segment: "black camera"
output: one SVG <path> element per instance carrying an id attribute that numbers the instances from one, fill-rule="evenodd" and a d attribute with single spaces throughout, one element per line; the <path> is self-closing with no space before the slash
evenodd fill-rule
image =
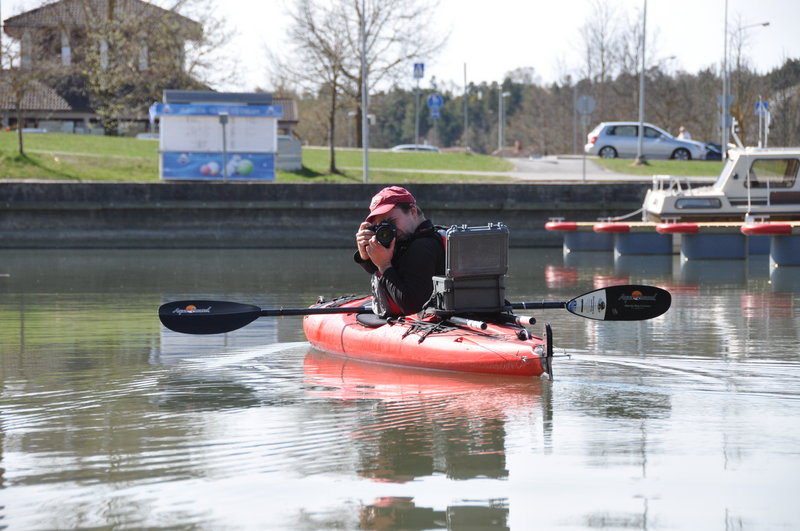
<path id="1" fill-rule="evenodd" d="M 389 221 L 382 221 L 380 224 L 369 226 L 369 229 L 375 233 L 376 240 L 385 247 L 389 248 L 396 235 L 396 227 Z"/>

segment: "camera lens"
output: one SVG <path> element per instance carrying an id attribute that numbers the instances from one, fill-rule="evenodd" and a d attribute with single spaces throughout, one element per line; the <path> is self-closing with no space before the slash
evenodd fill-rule
<path id="1" fill-rule="evenodd" d="M 393 224 L 387 221 L 385 221 L 373 227 L 375 234 L 376 240 L 385 247 L 389 248 L 396 235 L 396 230 Z"/>

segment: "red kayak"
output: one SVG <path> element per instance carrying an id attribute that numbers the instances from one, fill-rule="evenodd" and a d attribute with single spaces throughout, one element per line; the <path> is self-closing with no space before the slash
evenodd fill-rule
<path id="1" fill-rule="evenodd" d="M 481 330 L 432 316 L 421 318 L 410 316 L 382 323 L 372 316 L 359 318 L 357 314 L 338 313 L 322 315 L 306 315 L 303 322 L 304 331 L 310 343 L 318 349 L 349 358 L 392 365 L 452 371 L 527 376 L 539 376 L 548 371 L 552 347 L 548 350 L 547 338 L 533 336 L 522 326 L 512 323 L 485 321 L 486 328 Z M 344 300 L 336 300 L 316 305 L 311 308 L 334 307 L 362 307 L 370 303 L 369 297 Z"/>

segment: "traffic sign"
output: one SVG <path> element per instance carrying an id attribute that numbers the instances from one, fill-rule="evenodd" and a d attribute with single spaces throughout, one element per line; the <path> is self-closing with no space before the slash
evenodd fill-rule
<path id="1" fill-rule="evenodd" d="M 439 119 L 440 117 L 440 109 L 438 108 L 430 108 L 431 118 L 434 119 Z"/>
<path id="2" fill-rule="evenodd" d="M 414 63 L 413 74 L 415 79 L 421 79 L 424 75 L 424 63 Z"/>
<path id="3" fill-rule="evenodd" d="M 434 93 L 429 96 L 427 100 L 427 105 L 431 110 L 436 109 L 440 109 L 443 105 L 443 98 L 439 93 Z"/>
<path id="4" fill-rule="evenodd" d="M 583 95 L 578 98 L 576 102 L 576 109 L 580 115 L 589 115 L 594 111 L 595 107 L 595 99 L 588 95 Z"/>
<path id="5" fill-rule="evenodd" d="M 759 101 L 755 103 L 755 116 L 764 116 L 768 114 L 769 110 L 769 105 L 767 101 Z"/>
<path id="6" fill-rule="evenodd" d="M 719 104 L 727 109 L 731 106 L 735 98 L 735 95 L 729 94 L 724 98 L 720 95 L 715 96 L 717 99 Z M 725 102 L 723 105 L 723 101 Z"/>

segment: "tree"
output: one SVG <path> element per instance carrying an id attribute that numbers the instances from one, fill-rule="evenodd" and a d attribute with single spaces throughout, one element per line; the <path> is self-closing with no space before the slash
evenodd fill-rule
<path id="1" fill-rule="evenodd" d="M 184 45 L 186 40 L 195 42 L 195 49 L 218 45 L 218 41 L 208 42 L 200 24 L 177 13 L 176 9 L 189 7 L 190 2 L 180 0 L 169 10 L 137 0 L 72 0 L 80 9 L 62 11 L 66 15 L 72 14 L 73 18 L 65 20 L 62 31 L 70 35 L 79 58 L 74 67 L 81 75 L 75 81 L 82 84 L 91 106 L 98 116 L 107 134 L 116 134 L 120 121 L 126 118 L 146 115 L 146 109 L 155 101 L 160 100 L 163 89 L 198 89 L 204 86 L 191 77 L 185 67 L 186 59 Z M 78 33 L 71 28 L 83 28 Z"/>
<path id="2" fill-rule="evenodd" d="M 345 62 L 353 60 L 348 54 L 346 40 L 342 30 L 341 14 L 337 11 L 335 6 L 325 6 L 315 0 L 298 0 L 289 14 L 291 22 L 288 31 L 288 40 L 294 45 L 293 56 L 282 60 L 272 57 L 275 70 L 283 77 L 295 82 L 303 89 L 325 95 L 329 102 L 327 113 L 327 122 L 329 153 L 329 173 L 340 173 L 336 165 L 334 146 L 336 145 L 336 116 L 340 106 L 341 80 Z"/>
<path id="3" fill-rule="evenodd" d="M 607 82 L 613 78 L 615 61 L 619 56 L 618 18 L 613 8 L 601 0 L 591 0 L 591 11 L 586 22 L 581 29 L 585 54 L 584 77 L 592 82 L 597 88 L 598 107 L 601 113 L 605 110 Z"/>
<path id="4" fill-rule="evenodd" d="M 288 41 L 293 45 L 292 56 L 281 60 L 273 59 L 274 69 L 288 76 L 304 88 L 319 91 L 324 87 L 329 98 L 328 119 L 329 123 L 330 171 L 336 171 L 334 151 L 337 113 L 343 105 L 355 109 L 354 120 L 360 125 L 362 112 L 361 101 L 363 82 L 361 65 L 363 55 L 369 85 L 367 89 L 370 94 L 377 86 L 397 79 L 401 67 L 406 66 L 413 60 L 421 60 L 432 55 L 444 44 L 444 38 L 435 39 L 436 32 L 432 31 L 430 19 L 437 4 L 420 0 L 330 0 L 297 0 L 289 12 L 291 22 L 288 33 Z M 363 145 L 361 126 L 356 128 L 356 146 Z M 361 28 L 363 23 L 367 53 L 362 54 Z"/>
<path id="5" fill-rule="evenodd" d="M 25 110 L 33 110 L 36 106 L 36 96 L 51 90 L 40 82 L 56 67 L 49 61 L 42 61 L 31 67 L 26 68 L 22 67 L 22 59 L 19 49 L 3 42 L 2 56 L 0 56 L 0 109 L 7 109 L 12 110 L 16 119 L 16 124 L 19 154 L 25 156 L 23 131 L 25 122 Z M 63 102 L 65 111 L 67 109 L 66 102 Z"/>
<path id="6" fill-rule="evenodd" d="M 773 137 L 772 143 L 782 146 L 800 145 L 800 59 L 785 59 L 783 65 L 767 75 L 766 80 L 770 87 L 772 95 L 770 106 L 773 123 L 771 130 Z"/>
<path id="7" fill-rule="evenodd" d="M 441 49 L 446 41 L 446 36 L 436 38 L 438 32 L 433 27 L 432 17 L 438 6 L 438 2 L 421 0 L 371 0 L 363 3 L 366 10 L 362 11 L 362 0 L 338 0 L 345 13 L 347 48 L 351 56 L 358 58 L 357 62 L 346 63 L 342 73 L 348 82 L 343 86 L 345 93 L 356 106 L 355 121 L 360 124 L 363 111 L 361 107 L 363 86 L 362 59 L 366 70 L 369 94 L 380 84 L 393 81 L 397 82 L 402 75 L 402 66 L 408 67 L 415 59 L 420 60 L 431 57 Z M 364 26 L 365 52 L 363 58 L 360 31 L 363 20 Z M 357 136 L 357 146 L 363 146 L 362 132 L 359 126 Z"/>

